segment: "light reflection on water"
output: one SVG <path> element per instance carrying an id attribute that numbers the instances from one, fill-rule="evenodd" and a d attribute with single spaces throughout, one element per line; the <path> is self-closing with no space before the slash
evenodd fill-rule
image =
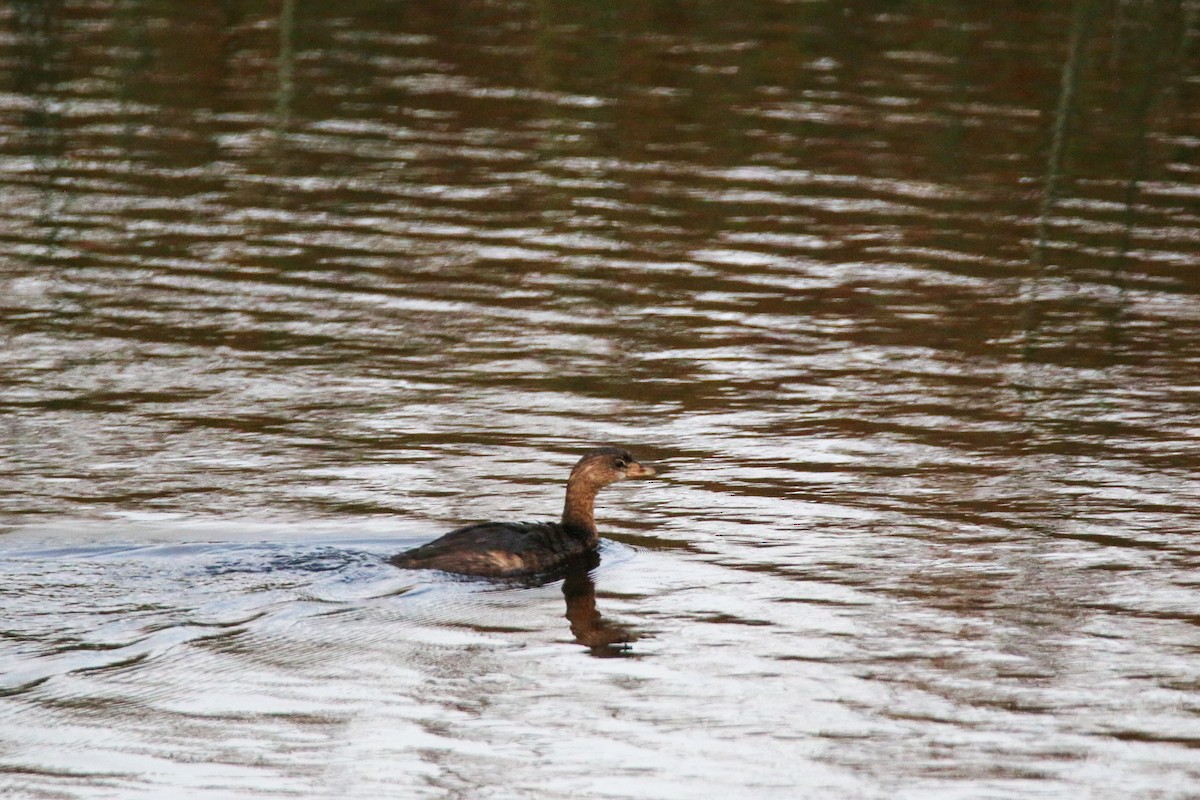
<path id="1" fill-rule="evenodd" d="M 144 8 L 20 2 L 0 12 L 0 309 L 0 571 L 0 789 L 6 796 L 685 797 L 1188 797 L 1200 780 L 1197 564 L 1200 337 L 1196 3 L 1077 2 L 1073 15 L 1010 4 L 933 12 L 923 6 L 754 3 L 727 10 L 655 3 L 627 9 L 465 3 L 381 8 L 365 0 L 326 8 L 249 2 Z M 615 441 L 662 469 L 662 478 L 602 494 L 598 515 L 606 539 L 598 568 L 535 585 L 499 585 L 396 572 L 382 558 L 468 520 L 552 517 L 579 449 Z"/>

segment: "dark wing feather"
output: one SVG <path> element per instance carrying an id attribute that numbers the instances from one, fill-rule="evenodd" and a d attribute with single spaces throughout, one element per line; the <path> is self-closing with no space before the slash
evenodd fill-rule
<path id="1" fill-rule="evenodd" d="M 491 522 L 464 527 L 451 532 L 431 542 L 394 557 L 389 562 L 399 567 L 414 569 L 434 569 L 469 575 L 510 576 L 534 573 L 551 569 L 567 559 L 589 549 L 586 541 L 567 534 L 559 523 L 502 523 Z"/>

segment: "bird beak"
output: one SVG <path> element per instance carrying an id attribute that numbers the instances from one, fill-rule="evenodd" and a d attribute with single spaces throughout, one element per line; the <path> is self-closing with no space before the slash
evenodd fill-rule
<path id="1" fill-rule="evenodd" d="M 657 473 L 654 469 L 637 462 L 631 462 L 626 469 L 626 475 L 630 478 L 647 478 L 652 477 Z"/>

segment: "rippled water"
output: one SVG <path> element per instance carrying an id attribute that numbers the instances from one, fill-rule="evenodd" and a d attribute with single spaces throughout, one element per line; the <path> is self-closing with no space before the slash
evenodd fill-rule
<path id="1" fill-rule="evenodd" d="M 1082 1 L 1066 4 L 748 3 L 176 3 L 23 0 L 0 7 L 0 793 L 7 797 L 1200 798 L 1200 3 Z M 467 521 L 554 517 L 566 472 L 582 449 L 608 441 L 629 447 L 663 477 L 602 494 L 600 565 L 538 583 L 500 584 L 393 570 L 383 558 Z"/>

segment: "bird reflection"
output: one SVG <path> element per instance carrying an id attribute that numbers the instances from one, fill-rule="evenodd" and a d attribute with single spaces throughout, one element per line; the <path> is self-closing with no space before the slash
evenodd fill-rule
<path id="1" fill-rule="evenodd" d="M 566 617 L 576 642 L 588 648 L 591 655 L 597 657 L 619 657 L 632 655 L 631 644 L 639 638 L 636 631 L 630 626 L 604 618 L 597 609 L 595 583 L 590 573 L 600 562 L 599 554 L 592 552 L 581 558 L 573 560 L 562 573 L 563 579 L 562 589 L 566 605 Z"/>

